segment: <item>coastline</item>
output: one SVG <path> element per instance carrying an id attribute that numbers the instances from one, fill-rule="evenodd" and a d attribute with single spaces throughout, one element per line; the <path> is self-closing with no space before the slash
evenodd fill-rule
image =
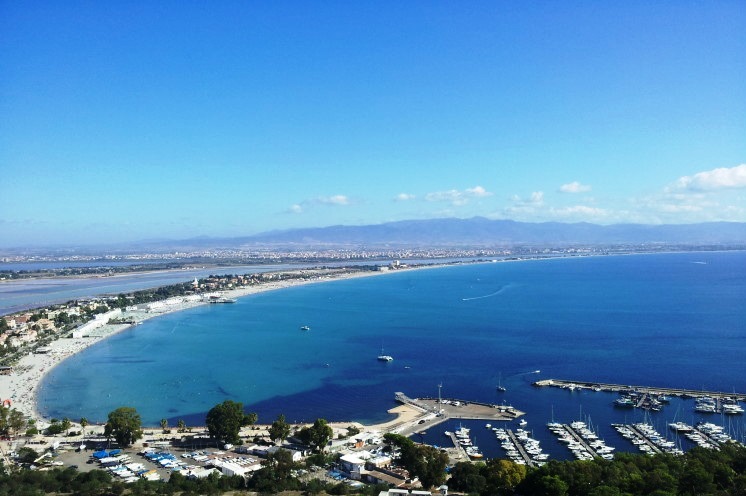
<path id="1" fill-rule="evenodd" d="M 29 354 L 21 358 L 10 375 L 0 375 L 0 400 L 10 399 L 11 407 L 20 411 L 25 415 L 37 421 L 37 425 L 40 429 L 48 424 L 48 420 L 37 410 L 37 395 L 39 387 L 47 374 L 66 359 L 107 338 L 137 326 L 133 324 L 107 324 L 97 331 L 95 336 L 79 338 L 58 338 L 50 344 L 48 353 L 40 354 Z M 403 271 L 445 268 L 451 264 L 436 264 L 412 267 L 396 271 L 345 272 L 338 274 L 324 274 L 312 279 L 295 279 L 264 283 L 257 286 L 239 288 L 222 291 L 224 297 L 234 299 L 260 293 L 304 285 L 397 273 Z M 134 319 L 139 323 L 168 314 L 210 304 L 206 299 L 197 301 L 183 301 L 176 305 L 171 305 L 161 312 L 131 311 L 125 312 L 123 316 Z M 387 424 L 400 422 L 398 415 L 395 419 L 380 424 L 384 429 Z M 399 415 L 406 413 L 398 410 L 388 412 Z M 80 419 L 69 419 L 75 423 Z"/>

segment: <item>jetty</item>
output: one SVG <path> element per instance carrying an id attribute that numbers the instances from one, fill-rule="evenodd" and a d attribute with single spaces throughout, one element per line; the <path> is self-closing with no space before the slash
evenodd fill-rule
<path id="1" fill-rule="evenodd" d="M 663 452 L 649 437 L 647 433 L 642 430 L 636 425 L 632 424 L 633 425 L 626 425 L 633 433 L 637 435 L 639 439 L 645 443 L 653 453 L 658 454 Z"/>
<path id="2" fill-rule="evenodd" d="M 590 446 L 586 441 L 571 425 L 567 424 L 563 424 L 562 426 L 569 435 L 578 443 L 583 447 L 583 449 L 593 457 L 597 457 L 600 456 L 595 449 Z"/>
<path id="3" fill-rule="evenodd" d="M 471 461 L 470 458 L 456 436 L 454 432 L 448 432 L 448 436 L 449 436 L 458 454 L 456 458 L 460 461 L 463 460 L 467 460 Z"/>
<path id="4" fill-rule="evenodd" d="M 508 429 L 507 428 L 506 432 L 509 438 L 513 444 L 526 465 L 530 467 L 534 467 L 535 463 L 526 451 L 524 446 L 519 441 L 512 430 Z"/>
<path id="5" fill-rule="evenodd" d="M 546 379 L 532 383 L 537 387 L 556 387 L 566 389 L 586 389 L 595 391 L 614 392 L 625 392 L 632 391 L 658 395 L 675 396 L 687 398 L 695 398 L 701 396 L 708 396 L 719 399 L 728 397 L 740 401 L 746 401 L 746 393 L 698 390 L 692 389 L 649 386 L 617 384 L 583 381 L 558 379 Z"/>
<path id="6" fill-rule="evenodd" d="M 501 405 L 448 398 L 410 398 L 402 392 L 396 392 L 395 399 L 399 402 L 413 406 L 421 410 L 441 417 L 445 420 L 451 418 L 470 420 L 507 421 L 513 420 L 525 414 L 525 413 L 509 405 Z"/>

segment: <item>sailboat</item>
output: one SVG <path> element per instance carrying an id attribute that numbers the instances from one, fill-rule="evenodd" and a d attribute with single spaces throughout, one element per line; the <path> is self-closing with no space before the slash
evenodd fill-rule
<path id="1" fill-rule="evenodd" d="M 499 372 L 498 385 L 496 388 L 498 392 L 505 392 L 506 390 L 506 389 L 501 383 L 501 372 Z"/>
<path id="2" fill-rule="evenodd" d="M 393 357 L 389 355 L 384 354 L 384 350 L 382 346 L 381 348 L 381 353 L 377 358 L 377 360 L 385 362 L 388 362 L 393 361 Z"/>

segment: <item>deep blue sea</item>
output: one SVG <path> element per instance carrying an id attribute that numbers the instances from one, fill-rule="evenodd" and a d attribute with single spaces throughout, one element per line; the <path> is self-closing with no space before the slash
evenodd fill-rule
<path id="1" fill-rule="evenodd" d="M 108 412 L 122 405 L 135 406 L 147 424 L 156 425 L 165 416 L 173 424 L 182 417 L 191 425 L 202 424 L 206 411 L 226 398 L 241 402 L 263 422 L 270 422 L 282 412 L 291 422 L 316 419 L 375 421 L 387 420 L 396 390 L 412 396 L 437 396 L 439 383 L 445 397 L 510 404 L 527 413 L 528 426 L 552 455 L 563 459 L 568 453 L 543 426 L 553 416 L 558 422 L 589 418 L 616 450 L 632 451 L 634 447 L 610 429 L 610 422 L 642 421 L 643 412 L 613 409 L 613 394 L 531 387 L 532 381 L 549 378 L 746 392 L 746 252 L 710 252 L 573 258 L 479 264 L 395 273 L 383 276 L 315 284 L 243 297 L 236 304 L 205 306 L 156 318 L 108 339 L 63 362 L 44 379 L 38 399 L 40 411 L 48 416 L 105 421 Z M 663 434 L 672 419 L 694 422 L 692 401 L 677 399 L 651 419 Z M 495 439 L 481 422 L 468 422 L 487 456 L 501 455 Z M 744 434 L 744 418 L 722 418 L 716 415 L 707 420 L 726 423 L 735 435 Z M 422 438 L 437 445 L 445 441 L 442 432 L 456 427 L 445 423 Z M 395 361 L 386 364 L 375 360 L 383 348 Z M 507 392 L 496 392 L 499 375 Z"/>

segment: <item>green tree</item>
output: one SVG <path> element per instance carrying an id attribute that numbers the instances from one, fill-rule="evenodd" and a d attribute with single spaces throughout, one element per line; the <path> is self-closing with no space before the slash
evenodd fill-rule
<path id="1" fill-rule="evenodd" d="M 64 430 L 61 423 L 59 422 L 54 422 L 50 424 L 46 430 L 47 435 L 56 435 L 62 433 Z"/>
<path id="2" fill-rule="evenodd" d="M 105 426 L 104 433 L 108 440 L 113 436 L 121 447 L 125 447 L 129 446 L 142 437 L 141 418 L 135 409 L 131 407 L 121 407 L 109 413 L 107 422 Z"/>
<path id="3" fill-rule="evenodd" d="M 164 419 L 161 419 L 160 424 L 161 428 L 164 433 L 167 431 L 168 425 L 168 421 L 166 418 L 162 418 Z"/>
<path id="4" fill-rule="evenodd" d="M 186 431 L 186 425 L 184 420 L 183 419 L 179 419 L 177 425 L 177 431 L 180 433 L 182 433 Z"/>
<path id="5" fill-rule="evenodd" d="M 481 493 L 484 489 L 486 485 L 486 479 L 480 472 L 484 465 L 482 464 L 475 464 L 468 462 L 458 462 L 452 468 L 450 474 L 451 476 L 448 482 L 449 489 L 470 493 Z"/>
<path id="6" fill-rule="evenodd" d="M 2 416 L 4 425 L 3 432 L 10 436 L 14 436 L 27 428 L 27 421 L 25 415 L 15 408 L 11 409 L 2 408 L 7 415 Z"/>
<path id="7" fill-rule="evenodd" d="M 71 323 L 73 321 L 72 320 L 69 315 L 65 312 L 61 312 L 55 317 L 54 321 L 56 326 L 58 327 L 62 327 Z"/>
<path id="8" fill-rule="evenodd" d="M 72 425 L 72 424 L 69 418 L 65 417 L 62 421 L 61 423 L 61 427 L 63 431 L 67 434 Z"/>
<path id="9" fill-rule="evenodd" d="M 296 489 L 300 487 L 299 482 L 291 476 L 291 472 L 294 467 L 291 451 L 283 449 L 280 449 L 268 455 L 266 459 L 261 463 L 263 467 L 254 474 L 251 481 L 250 486 L 262 493 L 271 493 L 273 494 L 288 490 Z"/>
<path id="10" fill-rule="evenodd" d="M 5 318 L 0 318 L 0 332 L 3 332 L 8 330 L 9 329 L 9 325 Z"/>
<path id="11" fill-rule="evenodd" d="M 325 419 L 317 419 L 311 427 L 305 427 L 298 432 L 299 439 L 305 444 L 309 445 L 316 451 L 323 453 L 325 447 L 333 435 L 333 431 Z"/>
<path id="12" fill-rule="evenodd" d="M 445 470 L 449 460 L 447 454 L 429 445 L 420 445 L 416 447 L 417 452 L 418 462 L 415 469 L 415 473 L 419 478 L 424 488 L 442 485 L 446 478 L 446 472 Z"/>
<path id="13" fill-rule="evenodd" d="M 290 433 L 290 425 L 285 421 L 285 416 L 281 414 L 271 425 L 269 429 L 269 436 L 271 440 L 275 443 L 284 441 L 288 437 Z"/>
<path id="14" fill-rule="evenodd" d="M 39 455 L 36 451 L 29 447 L 23 447 L 19 448 L 18 452 L 18 461 L 22 463 L 29 464 L 33 463 L 37 459 Z"/>
<path id="15" fill-rule="evenodd" d="M 403 436 L 396 434 L 387 434 L 383 437 L 387 442 L 400 448 L 400 457 L 399 462 L 413 475 L 419 477 L 423 487 L 428 488 L 441 484 L 445 481 L 446 475 L 445 469 L 448 462 L 448 458 L 446 454 L 430 446 L 424 445 L 417 445 L 411 440 Z"/>
<path id="16" fill-rule="evenodd" d="M 485 477 L 487 486 L 486 488 L 488 492 L 496 493 L 503 492 L 512 492 L 523 480 L 527 474 L 526 466 L 517 464 L 509 460 L 497 459 L 490 459 L 487 463 L 481 473 Z"/>
<path id="17" fill-rule="evenodd" d="M 549 496 L 566 496 L 568 493 L 568 484 L 557 476 L 544 476 L 539 481 L 540 492 L 538 494 Z"/>
<path id="18" fill-rule="evenodd" d="M 206 419 L 206 425 L 211 436 L 219 440 L 234 444 L 239 442 L 239 433 L 242 426 L 253 425 L 257 419 L 256 413 L 244 414 L 242 403 L 227 400 L 222 403 L 215 406 L 208 412 Z"/>

